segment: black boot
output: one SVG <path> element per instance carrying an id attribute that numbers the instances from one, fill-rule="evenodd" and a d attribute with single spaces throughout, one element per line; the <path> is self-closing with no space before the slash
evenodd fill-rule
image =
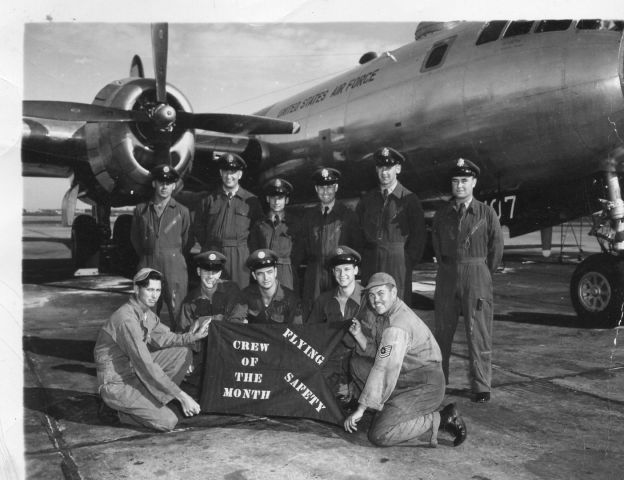
<path id="1" fill-rule="evenodd" d="M 460 415 L 454 403 L 451 403 L 439 412 L 440 414 L 440 428 L 450 433 L 454 436 L 454 446 L 457 446 L 464 442 L 467 436 L 467 429 L 464 421 Z"/>
<path id="2" fill-rule="evenodd" d="M 110 407 L 98 396 L 97 401 L 97 414 L 99 419 L 103 424 L 110 425 L 119 425 L 120 423 L 118 412 Z"/>

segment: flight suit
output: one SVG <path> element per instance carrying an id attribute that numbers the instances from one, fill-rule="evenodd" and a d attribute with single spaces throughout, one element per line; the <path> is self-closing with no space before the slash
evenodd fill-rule
<path id="1" fill-rule="evenodd" d="M 178 421 L 177 415 L 165 405 L 181 393 L 179 385 L 182 381 L 189 365 L 191 356 L 189 346 L 197 339 L 194 335 L 172 333 L 158 318 L 152 311 L 142 306 L 134 296 L 116 311 L 99 331 L 94 350 L 94 357 L 97 373 L 98 390 L 104 402 L 110 407 L 119 411 L 120 420 L 124 423 L 143 426 L 161 431 L 173 430 Z"/>
<path id="2" fill-rule="evenodd" d="M 293 291 L 285 287 L 283 287 L 278 283 L 277 289 L 269 305 L 265 305 L 263 301 L 259 286 L 255 284 L 250 285 L 242 291 L 243 301 L 246 307 L 246 316 L 248 323 L 283 323 L 287 324 L 291 323 L 298 324 L 302 323 L 301 307 L 299 299 Z"/>
<path id="3" fill-rule="evenodd" d="M 442 351 L 443 367 L 447 383 L 449 378 L 449 362 L 453 338 L 456 330 L 459 315 L 463 314 L 469 352 L 471 386 L 474 393 L 489 392 L 491 385 L 491 341 L 493 318 L 493 295 L 492 274 L 500 263 L 503 252 L 503 237 L 498 217 L 492 208 L 473 198 L 468 206 L 460 223 L 460 215 L 454 199 L 438 211 L 434 217 L 432 237 L 435 254 L 438 261 L 438 267 L 434 299 L 435 305 L 435 336 Z"/>
<path id="4" fill-rule="evenodd" d="M 412 267 L 421 260 L 425 245 L 426 233 L 424 214 L 418 197 L 399 183 L 385 201 L 379 188 L 374 189 L 365 194 L 358 203 L 356 210 L 364 239 L 361 268 L 362 282 L 366 283 L 369 277 L 376 272 L 385 272 L 392 276 L 396 283 L 399 298 L 403 299 L 407 304 L 411 304 L 412 282 Z"/>
<path id="5" fill-rule="evenodd" d="M 277 277 L 281 285 L 298 292 L 298 281 L 292 263 L 292 255 L 294 239 L 296 228 L 293 221 L 282 214 L 276 224 L 274 219 L 268 218 L 262 219 L 254 224 L 250 232 L 249 241 L 249 248 L 251 252 L 263 248 L 273 250 L 278 256 L 278 260 L 276 265 L 277 271 Z"/>
<path id="6" fill-rule="evenodd" d="M 327 215 L 323 214 L 319 205 L 313 207 L 306 210 L 296 241 L 295 254 L 295 265 L 298 266 L 305 263 L 306 267 L 303 282 L 303 291 L 302 296 L 304 315 L 308 315 L 311 310 L 313 302 L 320 294 L 333 286 L 333 278 L 327 263 L 329 257 L 338 245 L 346 245 L 357 250 L 361 242 L 359 232 L 356 215 L 351 209 L 339 202 L 335 202 L 333 208 Z"/>
<path id="7" fill-rule="evenodd" d="M 251 225 L 262 218 L 263 214 L 261 206 L 257 197 L 241 187 L 230 198 L 221 187 L 203 199 L 196 214 L 194 227 L 195 235 L 201 246 L 201 251 L 216 250 L 224 254 L 227 259 L 224 268 L 230 279 L 237 283 L 241 289 L 248 285 L 250 273 L 245 264 L 249 254 L 248 238 Z"/>
<path id="8" fill-rule="evenodd" d="M 192 247 L 189 243 L 190 217 L 188 209 L 171 197 L 160 218 L 156 212 L 153 201 L 139 204 L 135 207 L 131 230 L 131 242 L 139 257 L 138 269 L 145 267 L 156 269 L 163 274 L 162 291 L 162 300 L 168 307 L 170 318 L 170 327 L 175 330 L 175 323 L 179 314 L 181 304 L 187 293 L 188 283 L 188 277 L 186 261 L 184 254 Z M 156 308 L 159 314 L 162 303 Z"/>
<path id="9" fill-rule="evenodd" d="M 444 376 L 441 366 L 441 353 L 433 335 L 424 322 L 399 298 L 383 315 L 376 315 L 376 326 L 371 337 L 367 337 L 366 350 L 362 350 L 358 344 L 355 349 L 358 355 L 353 357 L 352 366 L 355 381 L 363 388 L 358 401 L 360 405 L 379 411 L 375 415 L 368 433 L 369 440 L 376 445 L 385 446 L 400 444 L 419 444 L 418 437 L 431 430 L 435 413 L 444 398 L 445 388 Z M 369 361 L 374 355 L 374 362 Z"/>

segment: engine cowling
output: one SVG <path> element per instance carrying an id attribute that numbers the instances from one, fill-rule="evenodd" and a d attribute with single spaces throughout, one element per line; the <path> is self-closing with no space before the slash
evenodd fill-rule
<path id="1" fill-rule="evenodd" d="M 155 139 L 162 134 L 155 126 L 148 123 L 131 123 L 99 122 L 85 124 L 85 136 L 87 148 L 88 161 L 98 189 L 107 194 L 112 206 L 132 205 L 141 201 L 151 194 L 151 186 L 150 169 L 157 165 L 153 147 Z M 98 93 L 93 103 L 128 110 L 140 110 L 149 108 L 157 103 L 154 80 L 132 77 L 110 83 Z M 191 168 L 194 151 L 194 131 L 173 127 L 170 151 L 172 166 L 181 176 Z M 183 94 L 169 83 L 167 89 L 167 103 L 177 111 L 192 112 L 190 104 Z"/>

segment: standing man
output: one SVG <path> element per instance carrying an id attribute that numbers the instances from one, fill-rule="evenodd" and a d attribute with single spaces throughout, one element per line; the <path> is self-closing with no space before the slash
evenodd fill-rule
<path id="1" fill-rule="evenodd" d="M 249 285 L 249 271 L 245 266 L 245 262 L 249 254 L 248 239 L 251 225 L 262 218 L 262 209 L 257 197 L 241 187 L 239 183 L 247 164 L 238 155 L 227 153 L 219 157 L 218 164 L 223 185 L 203 199 L 196 214 L 194 227 L 195 235 L 201 246 L 201 251 L 216 250 L 224 254 L 226 258 L 225 269 L 230 279 L 237 283 L 241 289 Z"/>
<path id="2" fill-rule="evenodd" d="M 276 253 L 268 249 L 260 249 L 253 252 L 247 261 L 247 265 L 257 283 L 250 285 L 243 290 L 243 300 L 247 308 L 247 323 L 290 323 L 301 324 L 302 320 L 300 303 L 295 293 L 291 290 L 281 285 L 277 279 L 277 266 L 278 257 Z"/>
<path id="3" fill-rule="evenodd" d="M 369 303 L 377 315 L 376 321 L 377 329 L 373 338 L 368 338 L 364 335 L 359 321 L 354 319 L 349 330 L 357 343 L 357 349 L 368 356 L 374 356 L 373 368 L 354 368 L 355 380 L 363 386 L 358 402 L 358 407 L 344 422 L 345 431 L 352 432 L 357 430 L 357 424 L 368 407 L 377 411 L 368 433 L 369 440 L 377 446 L 408 445 L 420 445 L 419 437 L 427 433 L 429 446 L 437 447 L 437 432 L 440 427 L 453 434 L 455 447 L 465 440 L 467 433 L 466 427 L 454 404 L 450 404 L 441 411 L 437 411 L 444 397 L 445 389 L 444 375 L 442 371 L 440 350 L 431 332 L 420 318 L 399 297 L 394 279 L 386 273 L 380 272 L 372 275 L 366 287 Z"/>
<path id="4" fill-rule="evenodd" d="M 459 315 L 463 315 L 468 345 L 471 383 L 473 401 L 481 403 L 490 401 L 491 379 L 491 363 L 493 312 L 493 295 L 492 274 L 500 263 L 503 252 L 503 240 L 499 219 L 491 207 L 473 198 L 473 192 L 480 170 L 472 161 L 460 158 L 449 173 L 453 197 L 449 203 L 436 212 L 433 223 L 433 245 L 438 264 L 435 295 L 435 335 L 442 352 L 442 363 L 447 385 L 449 380 L 449 362 L 453 338 L 456 330 Z"/>
<path id="5" fill-rule="evenodd" d="M 412 282 L 412 266 L 421 260 L 425 245 L 426 233 L 424 214 L 418 197 L 400 183 L 396 178 L 401 171 L 404 158 L 398 151 L 385 146 L 374 153 L 379 188 L 371 190 L 362 197 L 357 207 L 360 228 L 363 232 L 365 245 L 363 250 L 362 281 L 366 283 L 372 273 L 380 271 L 387 272 L 396 280 L 399 296 L 409 305 L 411 304 Z"/>
<path id="6" fill-rule="evenodd" d="M 336 201 L 336 195 L 341 175 L 338 170 L 331 168 L 321 168 L 315 172 L 312 178 L 320 204 L 310 208 L 305 212 L 300 232 L 297 238 L 296 257 L 296 265 L 306 264 L 302 295 L 304 314 L 308 315 L 316 298 L 324 291 L 332 287 L 332 281 L 327 262 L 329 255 L 339 245 L 349 245 L 357 248 L 360 242 L 357 218 L 354 212 L 344 205 Z"/>
<path id="7" fill-rule="evenodd" d="M 268 214 L 252 226 L 249 242 L 250 250 L 267 249 L 273 250 L 278 255 L 277 268 L 277 277 L 281 285 L 296 291 L 298 287 L 291 259 L 294 237 L 296 229 L 293 219 L 286 216 L 285 207 L 289 202 L 289 198 L 293 191 L 292 185 L 286 180 L 275 178 L 264 185 L 263 190 L 269 209 Z"/>
<path id="8" fill-rule="evenodd" d="M 157 307 L 157 314 L 160 313 L 163 301 L 167 306 L 169 314 L 169 325 L 174 331 L 181 304 L 187 293 L 188 277 L 185 255 L 191 247 L 189 243 L 190 216 L 187 208 L 171 197 L 180 175 L 169 165 L 159 165 L 151 171 L 154 192 L 151 201 L 136 205 L 131 228 L 131 242 L 139 257 L 139 268 L 147 267 L 156 269 L 163 274 L 163 293 Z"/>
<path id="9" fill-rule="evenodd" d="M 186 417 L 200 413 L 200 407 L 195 400 L 179 388 L 190 364 L 190 344 L 207 336 L 210 321 L 201 326 L 197 323 L 192 326 L 191 333 L 181 334 L 172 333 L 151 310 L 156 304 L 161 292 L 162 275 L 154 269 L 142 268 L 134 277 L 134 295 L 110 317 L 99 332 L 94 349 L 94 358 L 96 366 L 99 393 L 105 405 L 117 411 L 121 423 L 150 428 L 159 431 L 171 431 L 178 422 L 178 416 L 166 405 L 173 400 L 178 400 Z"/>

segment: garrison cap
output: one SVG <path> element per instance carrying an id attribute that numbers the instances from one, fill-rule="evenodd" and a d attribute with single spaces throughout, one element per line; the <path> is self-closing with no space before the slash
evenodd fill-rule
<path id="1" fill-rule="evenodd" d="M 468 159 L 459 158 L 454 166 L 450 169 L 449 173 L 449 177 L 468 176 L 478 177 L 480 173 L 480 168 Z"/>
<path id="2" fill-rule="evenodd" d="M 231 153 L 225 153 L 219 157 L 217 162 L 219 169 L 224 170 L 228 170 L 232 171 L 243 170 L 247 168 L 246 162 L 239 156 L 235 154 Z"/>
<path id="3" fill-rule="evenodd" d="M 162 273 L 157 270 L 150 268 L 144 267 L 146 268 L 141 268 L 135 275 L 133 278 L 133 283 L 135 283 L 140 282 L 144 280 L 148 277 L 150 273 L 155 272 L 162 277 Z"/>
<path id="4" fill-rule="evenodd" d="M 203 252 L 197 255 L 193 259 L 196 266 L 201 269 L 214 271 L 218 270 L 222 270 L 226 262 L 226 257 L 221 253 L 217 251 L 211 250 L 209 251 Z"/>
<path id="5" fill-rule="evenodd" d="M 405 159 L 403 155 L 396 150 L 392 148 L 388 147 L 383 147 L 376 151 L 373 156 L 374 157 L 376 166 L 380 167 L 383 166 L 390 166 L 398 164 L 401 165 L 404 163 Z"/>
<path id="6" fill-rule="evenodd" d="M 268 196 L 276 196 L 280 195 L 289 196 L 293 193 L 293 186 L 287 181 L 280 178 L 275 178 L 264 184 L 263 189 L 264 194 Z"/>
<path id="7" fill-rule="evenodd" d="M 379 272 L 372 275 L 369 280 L 367 285 L 366 285 L 365 289 L 368 290 L 372 288 L 384 285 L 393 285 L 396 289 L 396 282 L 392 276 L 384 272 Z"/>
<path id="8" fill-rule="evenodd" d="M 254 271 L 263 268 L 274 266 L 277 264 L 278 257 L 276 253 L 272 250 L 268 249 L 258 249 L 253 252 L 248 258 L 246 262 L 247 267 L 252 271 Z"/>
<path id="9" fill-rule="evenodd" d="M 359 253 L 347 246 L 340 245 L 332 250 L 330 253 L 329 262 L 330 267 L 332 268 L 338 265 L 344 264 L 348 264 L 359 265 L 361 261 L 361 257 Z"/>
<path id="10" fill-rule="evenodd" d="M 151 170 L 151 175 L 153 179 L 158 181 L 165 182 L 176 182 L 180 177 L 178 173 L 174 168 L 168 165 L 158 165 Z"/>
<path id="11" fill-rule="evenodd" d="M 315 185 L 328 185 L 337 184 L 341 177 L 341 173 L 336 169 L 323 167 L 315 172 L 312 177 Z"/>

